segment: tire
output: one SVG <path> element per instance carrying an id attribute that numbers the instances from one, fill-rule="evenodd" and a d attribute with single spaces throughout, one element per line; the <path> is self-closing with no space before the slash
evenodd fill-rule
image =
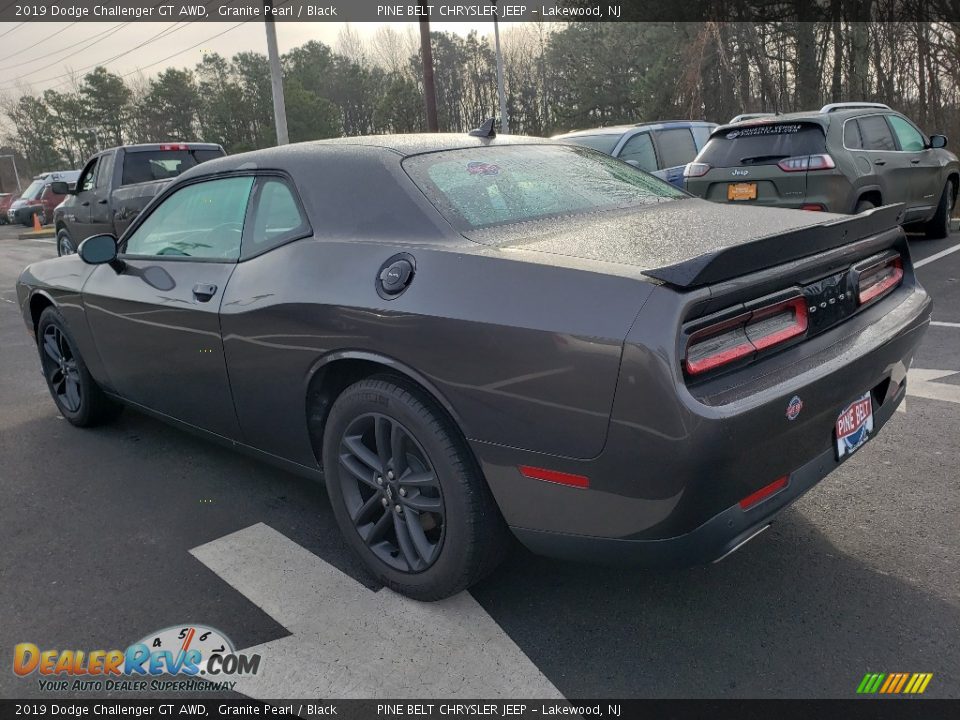
<path id="1" fill-rule="evenodd" d="M 953 181 L 948 180 L 944 187 L 942 194 L 933 218 L 923 226 L 923 230 L 927 239 L 940 239 L 948 237 L 950 230 L 950 219 L 953 209 L 955 198 L 954 194 Z"/>
<path id="2" fill-rule="evenodd" d="M 349 386 L 335 401 L 326 422 L 323 440 L 323 461 L 325 480 L 336 520 L 348 544 L 376 579 L 393 590 L 420 601 L 440 600 L 464 590 L 492 571 L 506 555 L 510 534 L 481 473 L 459 430 L 421 389 L 393 376 L 375 376 Z"/>
<path id="3" fill-rule="evenodd" d="M 873 202 L 869 200 L 862 199 L 857 202 L 854 212 L 854 214 L 858 214 L 875 208 L 876 206 Z"/>
<path id="4" fill-rule="evenodd" d="M 66 229 L 62 229 L 57 232 L 57 247 L 58 257 L 77 253 L 77 249 Z"/>
<path id="5" fill-rule="evenodd" d="M 91 427 L 114 419 L 122 411 L 122 406 L 106 396 L 91 376 L 77 349 L 76 344 L 62 316 L 56 308 L 48 307 L 41 315 L 37 328 L 38 346 L 43 374 L 52 397 L 59 411 L 68 422 L 79 427 Z"/>

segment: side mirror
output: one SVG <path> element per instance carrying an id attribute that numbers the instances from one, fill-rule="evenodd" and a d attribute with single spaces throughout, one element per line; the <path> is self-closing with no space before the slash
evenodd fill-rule
<path id="1" fill-rule="evenodd" d="M 59 195 L 66 195 L 70 194 L 70 187 L 68 183 L 63 181 L 55 181 L 50 184 L 50 189 L 52 193 Z"/>
<path id="2" fill-rule="evenodd" d="M 943 135 L 930 135 L 930 148 L 937 149 L 946 147 L 947 143 L 947 137 Z"/>
<path id="3" fill-rule="evenodd" d="M 111 234 L 102 234 L 89 237 L 79 244 L 78 254 L 85 263 L 93 265 L 110 264 L 118 273 L 122 266 L 117 259 L 117 239 Z"/>

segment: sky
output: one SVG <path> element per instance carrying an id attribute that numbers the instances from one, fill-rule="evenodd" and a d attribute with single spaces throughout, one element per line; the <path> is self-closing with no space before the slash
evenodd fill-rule
<path id="1" fill-rule="evenodd" d="M 228 57 L 245 50 L 267 53 L 263 23 L 250 21 L 232 29 L 237 23 L 198 22 L 174 29 L 169 34 L 150 42 L 156 35 L 172 27 L 174 23 L 135 22 L 118 29 L 119 22 L 84 22 L 71 25 L 67 23 L 23 23 L 0 23 L 0 95 L 18 95 L 25 91 L 35 93 L 51 88 L 63 91 L 69 88 L 68 71 L 87 72 L 98 64 L 106 63 L 107 69 L 118 74 L 135 73 L 142 68 L 145 75 L 152 76 L 168 67 L 191 67 L 199 62 L 204 52 L 216 52 Z M 339 34 L 347 23 L 317 22 L 277 22 L 276 27 L 280 52 L 284 53 L 311 40 L 319 40 L 335 48 Z M 433 31 L 450 31 L 465 35 L 473 29 L 484 35 L 493 31 L 490 22 L 463 23 L 430 22 Z M 383 23 L 349 23 L 350 29 L 365 38 L 371 36 Z M 420 33 L 416 22 L 391 22 L 398 31 L 405 32 L 408 27 L 415 33 Z M 181 49 L 185 51 L 169 58 Z"/>

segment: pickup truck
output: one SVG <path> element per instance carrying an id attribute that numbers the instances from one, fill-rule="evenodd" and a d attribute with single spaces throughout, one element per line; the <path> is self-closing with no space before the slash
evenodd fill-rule
<path id="1" fill-rule="evenodd" d="M 119 238 L 127 227 L 146 205 L 174 178 L 188 169 L 205 161 L 226 155 L 224 149 L 218 144 L 189 142 L 128 145 L 107 149 L 92 157 L 84 167 L 74 189 L 64 183 L 54 183 L 53 191 L 67 195 L 67 199 L 54 210 L 54 218 L 58 255 L 74 254 L 80 242 L 89 236 L 107 233 Z"/>

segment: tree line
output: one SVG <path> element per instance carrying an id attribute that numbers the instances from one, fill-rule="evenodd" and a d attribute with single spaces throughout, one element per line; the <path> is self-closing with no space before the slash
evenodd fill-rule
<path id="1" fill-rule="evenodd" d="M 518 24 L 502 34 L 509 126 L 512 133 L 539 135 L 609 124 L 684 118 L 723 122 L 741 112 L 810 110 L 828 102 L 857 100 L 885 102 L 913 118 L 926 132 L 960 133 L 960 22 L 854 22 L 826 20 L 819 22 L 760 22 Z M 97 149 L 123 143 L 192 140 L 220 143 L 232 154 L 276 144 L 267 56 L 246 50 L 229 58 L 209 52 L 193 67 L 169 68 L 152 77 L 123 77 L 101 66 L 74 81 L 68 89 L 21 93 L 1 100 L 8 127 L 6 140 L 26 162 L 25 173 L 79 166 Z M 365 38 L 347 26 L 333 46 L 312 40 L 282 56 L 289 134 L 292 142 L 347 135 L 425 131 L 419 40 L 413 29 L 382 28 Z M 440 131 L 462 132 L 499 113 L 492 35 L 431 33 Z"/>

